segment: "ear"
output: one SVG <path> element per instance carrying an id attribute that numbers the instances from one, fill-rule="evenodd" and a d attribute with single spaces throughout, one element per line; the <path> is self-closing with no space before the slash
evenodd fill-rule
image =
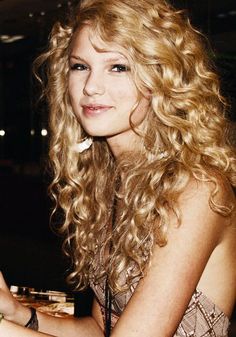
<path id="1" fill-rule="evenodd" d="M 152 97 L 152 93 L 150 89 L 146 89 L 143 93 L 143 95 L 146 99 L 150 100 Z"/>

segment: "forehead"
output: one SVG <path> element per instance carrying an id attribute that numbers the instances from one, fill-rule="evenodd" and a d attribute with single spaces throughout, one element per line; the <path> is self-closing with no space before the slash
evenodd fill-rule
<path id="1" fill-rule="evenodd" d="M 111 42 L 107 42 L 103 40 L 102 39 L 98 34 L 97 32 L 92 29 L 89 25 L 85 25 L 85 26 L 75 32 L 72 41 L 71 48 L 71 52 L 72 54 L 76 52 L 83 53 L 85 53 L 93 50 L 99 53 L 121 58 L 128 59 L 129 57 L 126 50 L 121 46 L 115 43 Z"/>

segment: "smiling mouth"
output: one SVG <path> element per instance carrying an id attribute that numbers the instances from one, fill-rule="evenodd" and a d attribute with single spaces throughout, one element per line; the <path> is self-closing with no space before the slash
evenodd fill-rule
<path id="1" fill-rule="evenodd" d="M 83 111 L 85 115 L 91 116 L 98 115 L 112 108 L 112 106 L 102 105 L 83 105 L 85 106 L 81 106 L 83 107 Z"/>

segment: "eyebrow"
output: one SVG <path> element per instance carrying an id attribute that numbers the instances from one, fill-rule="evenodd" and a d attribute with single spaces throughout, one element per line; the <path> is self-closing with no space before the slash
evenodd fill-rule
<path id="1" fill-rule="evenodd" d="M 121 55 L 112 57 L 105 58 L 105 60 L 103 60 L 107 63 L 112 62 L 117 62 L 123 60 L 121 61 L 125 61 L 129 62 L 128 61 L 125 56 Z M 78 55 L 73 55 L 73 54 L 68 58 L 73 59 L 75 59 L 79 61 L 81 61 L 87 63 L 87 61 Z"/>

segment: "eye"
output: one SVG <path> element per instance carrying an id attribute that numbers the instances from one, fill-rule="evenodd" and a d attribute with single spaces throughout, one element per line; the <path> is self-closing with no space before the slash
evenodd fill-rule
<path id="1" fill-rule="evenodd" d="M 121 64 L 116 64 L 112 66 L 112 71 L 115 72 L 120 72 L 118 73 L 122 72 L 126 72 L 130 70 L 130 69 L 127 65 Z"/>
<path id="2" fill-rule="evenodd" d="M 89 67 L 84 64 L 78 63 L 74 63 L 76 64 L 72 64 L 70 67 L 71 70 L 75 70 L 82 71 L 89 69 L 87 68 Z"/>

